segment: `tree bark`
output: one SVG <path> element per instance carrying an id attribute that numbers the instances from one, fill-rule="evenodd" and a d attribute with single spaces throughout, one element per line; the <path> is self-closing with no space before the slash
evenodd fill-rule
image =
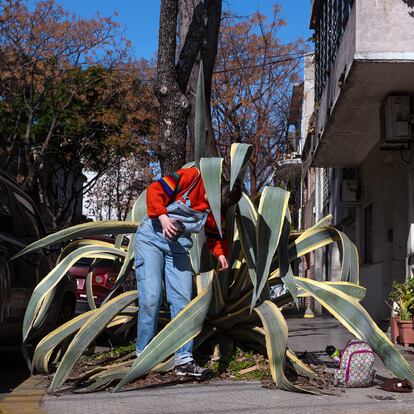
<path id="1" fill-rule="evenodd" d="M 180 168 L 186 161 L 186 145 L 187 123 L 190 112 L 190 105 L 194 103 L 194 85 L 189 89 L 189 82 L 197 57 L 201 54 L 203 47 L 215 46 L 215 50 L 206 54 L 208 73 L 206 84 L 209 89 L 206 95 L 208 99 L 207 105 L 209 106 L 211 91 L 211 82 L 217 46 L 219 26 L 221 11 L 221 0 L 207 1 L 208 8 L 204 8 L 203 2 L 199 1 L 192 4 L 186 0 L 181 0 L 180 5 L 182 9 L 179 32 L 180 36 L 179 55 L 177 63 L 175 61 L 177 54 L 177 44 L 176 40 L 179 9 L 179 0 L 161 0 L 156 92 L 160 105 L 160 136 L 158 154 L 162 174 L 170 173 Z M 214 147 L 214 139 L 212 139 L 209 153 Z M 211 130 L 210 110 L 207 116 Z M 208 17 L 211 14 L 212 21 L 209 26 Z M 192 10 L 192 19 L 188 17 Z"/>
<path id="2" fill-rule="evenodd" d="M 176 78 L 175 64 L 176 46 L 176 32 L 177 26 L 178 4 L 178 0 L 161 0 L 159 39 L 157 75 L 156 92 L 160 105 L 160 129 L 159 156 L 161 171 L 163 175 L 172 172 L 185 163 L 185 128 L 187 115 L 189 111 L 189 104 L 187 99 L 179 87 Z"/>

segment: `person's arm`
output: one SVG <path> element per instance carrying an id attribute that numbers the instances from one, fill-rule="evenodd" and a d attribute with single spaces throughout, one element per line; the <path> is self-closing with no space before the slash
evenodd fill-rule
<path id="1" fill-rule="evenodd" d="M 221 238 L 219 233 L 212 213 L 211 212 L 208 216 L 205 227 L 206 241 L 207 245 L 210 250 L 217 258 L 220 265 L 220 271 L 227 270 L 229 266 L 228 262 L 228 258 L 229 254 L 227 241 L 224 234 L 223 229 L 222 230 L 223 238 Z"/>
<path id="2" fill-rule="evenodd" d="M 146 201 L 147 205 L 147 213 L 150 218 L 156 218 L 162 215 L 167 214 L 167 207 L 170 203 L 174 196 L 181 177 L 178 172 L 173 174 L 165 176 L 149 185 L 147 189 Z"/>
<path id="3" fill-rule="evenodd" d="M 182 184 L 184 188 L 198 176 L 197 170 L 193 171 L 193 169 L 182 169 L 170 175 L 167 175 L 148 186 L 146 200 L 148 217 L 153 218 L 157 218 L 160 220 L 163 230 L 163 236 L 173 237 L 176 233 L 176 229 L 173 223 L 167 213 L 167 207 L 174 198 L 178 190 L 178 186 Z"/>

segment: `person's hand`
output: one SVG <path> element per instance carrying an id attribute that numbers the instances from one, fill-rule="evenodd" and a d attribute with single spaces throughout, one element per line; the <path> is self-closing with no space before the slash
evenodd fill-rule
<path id="1" fill-rule="evenodd" d="M 174 236 L 176 234 L 177 230 L 174 225 L 172 221 L 167 214 L 163 214 L 159 216 L 159 219 L 163 229 L 163 236 L 164 238 L 168 237 L 170 238 Z"/>
<path id="2" fill-rule="evenodd" d="M 218 261 L 220 265 L 219 271 L 223 271 L 228 270 L 229 266 L 228 260 L 227 260 L 226 256 L 222 255 L 221 254 L 218 258 Z"/>

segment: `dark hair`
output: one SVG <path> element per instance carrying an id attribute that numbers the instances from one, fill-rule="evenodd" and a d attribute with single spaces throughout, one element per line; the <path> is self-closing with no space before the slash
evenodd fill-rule
<path id="1" fill-rule="evenodd" d="M 240 182 L 238 181 L 235 182 L 232 189 L 230 191 L 230 182 L 222 180 L 221 201 L 221 214 L 223 218 L 225 218 L 230 207 L 236 205 L 242 196 L 242 187 Z"/>

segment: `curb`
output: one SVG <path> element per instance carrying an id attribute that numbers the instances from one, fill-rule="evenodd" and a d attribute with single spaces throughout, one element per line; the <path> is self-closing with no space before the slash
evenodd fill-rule
<path id="1" fill-rule="evenodd" d="M 40 384 L 43 376 L 39 375 L 30 377 L 18 386 L 0 402 L 0 414 L 45 414 L 45 411 L 42 410 L 40 406 L 43 397 L 46 392 L 46 388 Z"/>

